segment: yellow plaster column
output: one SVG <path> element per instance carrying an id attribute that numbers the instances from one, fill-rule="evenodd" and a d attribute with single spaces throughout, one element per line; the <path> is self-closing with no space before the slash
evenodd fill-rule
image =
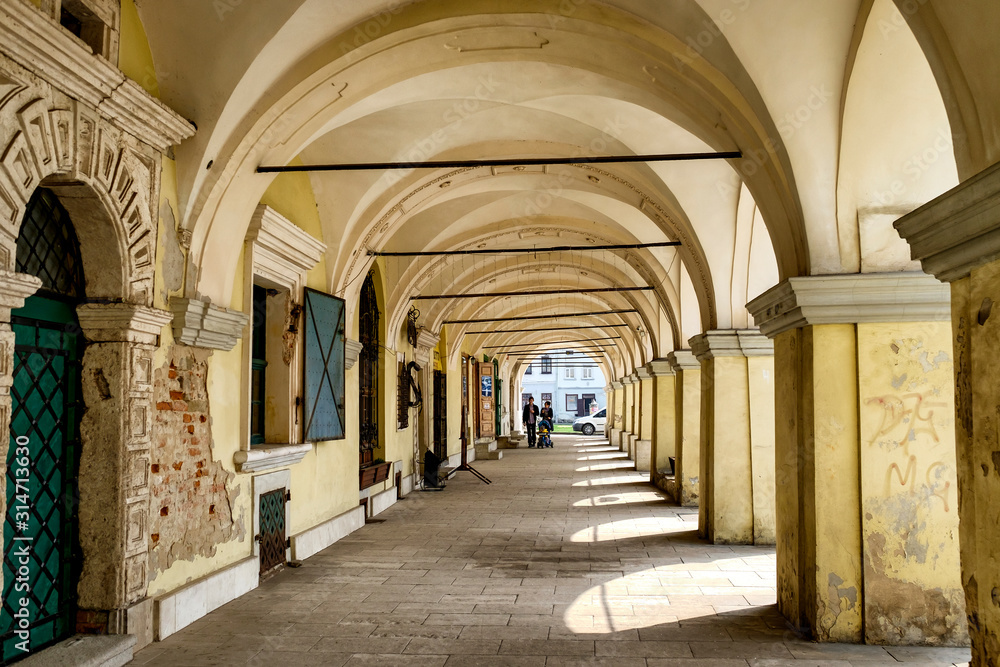
<path id="1" fill-rule="evenodd" d="M 927 276 L 914 273 L 792 278 L 747 305 L 763 331 L 775 339 L 777 439 L 777 557 L 779 610 L 791 621 L 810 630 L 817 641 L 899 644 L 961 645 L 966 635 L 958 557 L 950 334 L 946 288 Z"/>
<path id="2" fill-rule="evenodd" d="M 773 371 L 766 361 L 757 358 L 773 355 L 771 342 L 755 330 L 711 331 L 691 339 L 692 350 L 702 365 L 701 495 L 705 509 L 699 531 L 716 544 L 768 544 L 774 542 L 774 450 Z"/>
<path id="3" fill-rule="evenodd" d="M 654 380 L 648 369 L 644 366 L 637 369 L 635 373 L 637 380 L 635 387 L 637 396 L 636 431 L 633 440 L 632 458 L 636 465 L 636 470 L 642 472 L 650 472 L 652 479 L 653 463 L 652 455 L 654 422 L 656 415 L 656 405 L 654 401 Z"/>
<path id="4" fill-rule="evenodd" d="M 621 434 L 624 430 L 625 398 L 624 384 L 620 381 L 613 381 L 611 385 L 614 391 L 613 397 L 614 401 L 614 420 L 611 424 L 611 429 L 610 434 L 612 446 L 619 447 L 621 442 Z"/>
<path id="5" fill-rule="evenodd" d="M 632 436 L 635 432 L 636 394 L 636 383 L 637 379 L 632 374 L 623 378 L 625 407 L 622 442 L 621 443 L 621 449 L 631 454 L 629 445 Z"/>
<path id="6" fill-rule="evenodd" d="M 689 350 L 677 350 L 666 357 L 675 371 L 675 437 L 676 449 L 675 476 L 677 481 L 678 501 L 682 506 L 690 507 L 699 505 L 701 466 L 700 443 L 701 421 L 701 364 Z"/>
<path id="7" fill-rule="evenodd" d="M 1000 297 L 1000 265 L 997 239 L 1000 231 L 1000 164 L 994 165 L 894 223 L 900 235 L 910 244 L 912 258 L 920 260 L 923 270 L 950 284 L 950 315 L 954 356 L 955 424 L 961 548 L 961 569 L 972 647 L 972 666 L 1000 666 L 1000 498 L 1000 329 L 1000 313 L 994 312 Z M 919 479 L 921 460 L 917 461 L 916 480 L 941 491 L 941 483 L 951 481 L 936 474 L 928 480 Z M 925 410 L 913 417 L 929 417 Z M 950 488 L 946 497 L 954 502 Z M 940 507 L 943 503 L 929 496 Z M 954 503 L 947 508 L 954 514 Z M 939 407 L 932 418 L 938 419 Z"/>
<path id="8" fill-rule="evenodd" d="M 675 409 L 676 411 L 674 372 L 668 361 L 664 359 L 651 362 L 645 366 L 645 371 L 650 375 L 651 393 L 650 402 L 653 408 L 650 437 L 651 481 L 676 499 L 677 495 L 675 480 L 671 466 L 670 458 L 676 457 Z"/>

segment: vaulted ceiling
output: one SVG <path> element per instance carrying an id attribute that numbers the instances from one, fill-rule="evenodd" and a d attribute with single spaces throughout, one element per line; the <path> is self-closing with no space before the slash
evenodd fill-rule
<path id="1" fill-rule="evenodd" d="M 990 0 L 949 3 L 943 0 L 840 0 L 816 4 L 785 0 L 294 0 L 255 2 L 179 0 L 139 4 L 164 102 L 196 122 L 199 133 L 176 151 L 183 226 L 193 234 L 188 290 L 228 303 L 246 224 L 275 175 L 255 173 L 263 165 L 742 151 L 743 159 L 621 164 L 335 172 L 310 174 L 327 250 L 328 289 L 353 301 L 373 258 L 367 252 L 535 248 L 536 254 L 385 258 L 382 269 L 390 330 L 403 324 L 412 295 L 575 289 L 571 295 L 421 301 L 421 325 L 437 331 L 446 320 L 559 314 L 553 325 L 582 327 L 585 338 L 623 334 L 623 341 L 601 361 L 612 377 L 686 345 L 687 338 L 707 329 L 752 327 L 745 303 L 783 278 L 800 275 L 915 269 L 890 222 L 1000 157 L 1000 138 L 981 128 L 998 126 L 1000 78 L 982 73 L 998 58 L 981 26 L 997 24 L 998 10 Z M 466 336 L 469 349 L 504 343 L 561 340 L 564 333 L 503 333 L 517 323 L 492 323 L 488 334 L 478 325 L 451 325 L 449 341 Z M 550 253 L 551 246 L 642 244 L 679 241 L 679 247 Z M 601 287 L 654 286 L 650 292 L 593 293 Z M 602 309 L 635 311 L 603 316 L 577 315 Z"/>

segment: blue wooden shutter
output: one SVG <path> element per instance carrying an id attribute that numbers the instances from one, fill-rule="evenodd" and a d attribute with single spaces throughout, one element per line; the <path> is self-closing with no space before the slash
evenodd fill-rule
<path id="1" fill-rule="evenodd" d="M 345 300 L 307 288 L 305 292 L 304 311 L 305 343 L 305 360 L 304 397 L 305 421 L 304 440 L 310 442 L 345 439 Z"/>

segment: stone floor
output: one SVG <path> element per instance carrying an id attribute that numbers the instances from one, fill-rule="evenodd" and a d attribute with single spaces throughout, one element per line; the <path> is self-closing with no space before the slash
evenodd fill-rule
<path id="1" fill-rule="evenodd" d="M 139 652 L 132 664 L 169 666 L 238 665 L 543 666 L 599 665 L 603 667 L 758 666 L 848 667 L 854 665 L 951 665 L 969 660 L 968 650 L 813 644 L 790 631 L 775 610 L 775 556 L 770 548 L 713 546 L 696 538 L 697 510 L 674 507 L 604 439 L 557 435 L 554 450 L 505 450 L 503 460 L 476 462 L 475 467 L 494 481 L 487 486 L 468 473 L 459 473 L 443 492 L 415 492 L 354 534 L 173 636 Z"/>

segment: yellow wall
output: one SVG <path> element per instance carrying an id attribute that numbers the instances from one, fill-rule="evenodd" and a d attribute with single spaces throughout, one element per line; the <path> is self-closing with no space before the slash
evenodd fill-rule
<path id="1" fill-rule="evenodd" d="M 858 324 L 858 352 L 863 533 L 866 639 L 869 643 L 888 644 L 931 643 L 956 644 L 966 640 L 964 594 L 961 586 L 958 538 L 959 527 L 954 424 L 954 371 L 950 322 L 897 325 Z M 905 596 L 905 607 L 898 603 Z"/>
<path id="2" fill-rule="evenodd" d="M 306 172 L 280 173 L 262 196 L 260 202 L 270 207 L 315 238 L 328 243 L 323 237 L 321 222 L 310 178 Z M 325 255 L 317 265 L 310 270 L 307 276 L 307 285 L 311 288 L 326 292 L 328 288 L 326 274 Z M 295 158 L 290 165 L 303 165 L 301 158 Z M 353 307 L 347 310 L 354 311 Z"/>
<path id="3" fill-rule="evenodd" d="M 159 97 L 159 90 L 155 67 L 147 37 L 133 0 L 121 0 L 119 55 L 118 67 L 125 74 L 138 83 L 152 96 Z"/>

